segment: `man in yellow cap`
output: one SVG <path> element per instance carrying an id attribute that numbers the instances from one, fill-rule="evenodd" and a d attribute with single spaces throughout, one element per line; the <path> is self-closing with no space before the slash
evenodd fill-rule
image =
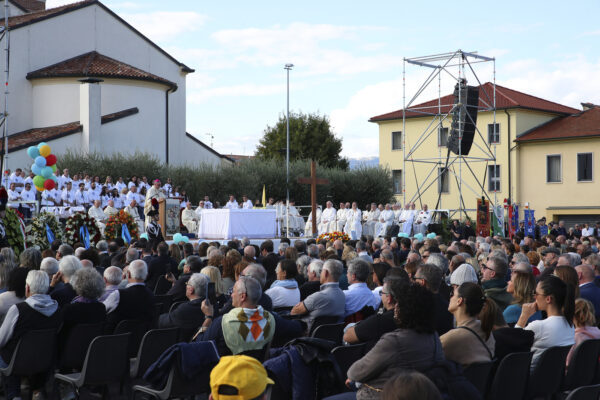
<path id="1" fill-rule="evenodd" d="M 263 400 L 267 398 L 266 392 L 267 386 L 275 383 L 267 375 L 267 373 L 261 363 L 254 358 L 242 355 L 224 356 L 211 372 L 210 379 L 211 394 L 208 400 Z"/>

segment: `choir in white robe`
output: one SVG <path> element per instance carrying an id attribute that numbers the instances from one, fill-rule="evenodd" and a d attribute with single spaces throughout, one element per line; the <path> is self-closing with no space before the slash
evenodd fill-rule
<path id="1" fill-rule="evenodd" d="M 352 240 L 357 240 L 361 238 L 362 232 L 362 225 L 361 221 L 362 217 L 361 209 L 349 209 L 347 213 L 347 219 L 346 224 L 344 228 L 344 232 L 349 235 Z"/>
<path id="2" fill-rule="evenodd" d="M 325 209 L 322 213 L 321 217 L 321 221 L 318 226 L 318 231 L 319 235 L 324 233 L 333 232 L 337 229 L 337 225 L 336 216 L 337 215 L 335 207 L 330 207 Z"/>

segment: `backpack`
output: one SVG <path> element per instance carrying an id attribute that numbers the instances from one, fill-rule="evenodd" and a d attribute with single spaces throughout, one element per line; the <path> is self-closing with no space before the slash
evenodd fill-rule
<path id="1" fill-rule="evenodd" d="M 440 391 L 444 400 L 479 400 L 483 398 L 474 385 L 465 378 L 461 366 L 455 362 L 448 360 L 440 360 L 429 368 L 420 372 L 427 376 L 436 386 Z"/>

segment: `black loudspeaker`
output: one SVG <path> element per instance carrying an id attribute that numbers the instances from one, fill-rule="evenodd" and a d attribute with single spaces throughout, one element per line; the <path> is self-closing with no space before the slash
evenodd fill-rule
<path id="1" fill-rule="evenodd" d="M 452 120 L 450 134 L 448 141 L 448 148 L 457 155 L 461 155 L 465 156 L 469 154 L 474 138 L 476 126 L 479 97 L 479 87 L 466 85 L 466 81 L 462 81 L 456 84 L 454 92 L 455 105 L 452 115 Z M 462 136 L 462 140 L 458 139 Z"/>

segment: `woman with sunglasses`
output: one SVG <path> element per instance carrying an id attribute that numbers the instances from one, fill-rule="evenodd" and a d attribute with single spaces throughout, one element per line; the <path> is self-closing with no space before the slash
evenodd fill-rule
<path id="1" fill-rule="evenodd" d="M 523 303 L 521 315 L 515 327 L 534 331 L 534 342 L 532 348 L 533 356 L 531 369 L 534 369 L 541 354 L 546 348 L 557 346 L 570 346 L 574 344 L 575 330 L 573 323 L 575 304 L 575 291 L 573 285 L 566 283 L 554 275 L 548 275 L 540 280 L 535 290 L 533 303 Z M 548 315 L 547 319 L 528 322 L 529 318 L 538 311 L 545 311 Z"/>
<path id="2" fill-rule="evenodd" d="M 453 290 L 448 309 L 455 317 L 457 327 L 444 334 L 440 338 L 446 359 L 454 361 L 465 367 L 473 363 L 490 361 L 494 358 L 495 346 L 495 340 L 491 334 L 498 308 L 493 300 L 486 297 L 482 288 L 474 282 L 465 282 Z"/>

